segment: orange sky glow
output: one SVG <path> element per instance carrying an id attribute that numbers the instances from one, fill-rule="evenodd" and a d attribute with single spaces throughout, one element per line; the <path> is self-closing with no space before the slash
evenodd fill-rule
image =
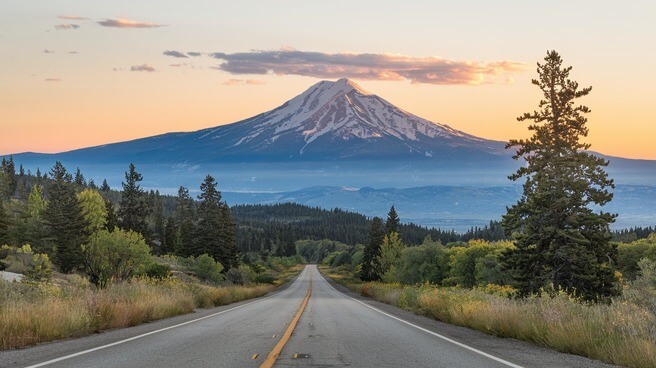
<path id="1" fill-rule="evenodd" d="M 529 81 L 535 77 L 535 63 L 542 60 L 548 49 L 560 51 L 566 65 L 573 65 L 572 78 L 594 90 L 580 102 L 592 108 L 588 124 L 592 150 L 615 156 L 656 160 L 656 112 L 651 91 L 656 82 L 656 48 L 650 46 L 656 37 L 656 27 L 649 14 L 655 14 L 656 5 L 648 0 L 621 4 L 608 1 L 555 1 L 550 6 L 509 1 L 475 1 L 441 4 L 434 2 L 394 3 L 334 1 L 330 7 L 293 0 L 280 7 L 264 1 L 252 6 L 200 1 L 125 2 L 43 0 L 31 2 L 11 0 L 0 3 L 0 129 L 0 155 L 23 152 L 56 152 L 176 131 L 189 131 L 235 122 L 274 108 L 323 79 L 352 78 L 365 89 L 414 114 L 481 137 L 503 141 L 528 135 L 527 126 L 514 118 L 536 108 L 541 94 Z M 555 19 L 558 29 L 544 29 L 545 19 Z"/>

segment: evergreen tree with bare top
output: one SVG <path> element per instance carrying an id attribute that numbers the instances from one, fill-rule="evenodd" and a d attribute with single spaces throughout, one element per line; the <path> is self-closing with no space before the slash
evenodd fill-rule
<path id="1" fill-rule="evenodd" d="M 514 237 L 516 248 L 504 255 L 505 266 L 510 272 L 521 295 L 530 295 L 545 287 L 591 301 L 603 300 L 617 293 L 613 265 L 617 250 L 610 242 L 609 224 L 613 222 L 616 215 L 604 212 L 595 212 L 590 206 L 602 206 L 612 200 L 613 195 L 609 190 L 615 186 L 603 168 L 609 165 L 607 161 L 588 152 L 590 145 L 579 140 L 588 135 L 586 114 L 591 111 L 588 107 L 578 104 L 578 99 L 589 94 L 592 87 L 580 88 L 578 83 L 569 78 L 571 67 L 563 67 L 560 55 L 554 51 L 549 51 L 543 64 L 537 63 L 539 79 L 531 81 L 542 91 L 544 97 L 539 104 L 539 110 L 519 116 L 518 121 L 530 121 L 529 130 L 534 133 L 530 138 L 510 141 L 506 147 L 517 149 L 514 159 L 523 159 L 526 164 L 508 178 L 515 181 L 525 177 L 522 198 L 509 209 L 502 222 L 506 234 Z"/>

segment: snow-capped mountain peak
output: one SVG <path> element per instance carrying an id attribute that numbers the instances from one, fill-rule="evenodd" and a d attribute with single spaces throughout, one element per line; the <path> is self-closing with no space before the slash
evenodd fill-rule
<path id="1" fill-rule="evenodd" d="M 323 154 L 338 148 L 342 151 L 335 156 L 340 157 L 361 154 L 363 149 L 367 154 L 403 152 L 430 157 L 436 152 L 436 148 L 474 146 L 489 152 L 498 152 L 499 145 L 470 135 L 445 125 L 432 122 L 414 115 L 397 107 L 376 95 L 368 92 L 349 79 L 343 78 L 336 81 L 322 81 L 317 83 L 279 107 L 241 122 L 204 131 L 200 138 L 223 139 L 231 136 L 229 148 L 239 151 L 248 150 L 255 151 L 282 150 L 292 155 Z"/>

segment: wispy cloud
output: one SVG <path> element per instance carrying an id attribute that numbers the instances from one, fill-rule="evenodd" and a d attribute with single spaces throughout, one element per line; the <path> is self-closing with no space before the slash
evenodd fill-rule
<path id="1" fill-rule="evenodd" d="M 188 55 L 194 57 L 198 57 L 202 55 L 202 53 L 198 52 L 187 52 Z"/>
<path id="2" fill-rule="evenodd" d="M 48 82 L 59 82 L 63 80 L 60 78 L 46 78 L 45 81 Z"/>
<path id="3" fill-rule="evenodd" d="M 266 82 L 261 80 L 249 79 L 245 80 L 241 79 L 230 79 L 226 81 L 221 84 L 228 86 L 247 85 L 261 85 L 266 84 Z"/>
<path id="4" fill-rule="evenodd" d="M 140 65 L 133 66 L 129 69 L 132 71 L 154 72 L 157 70 L 152 66 L 148 64 L 144 64 Z"/>
<path id="5" fill-rule="evenodd" d="M 285 48 L 280 50 L 264 51 L 259 50 L 240 53 L 215 53 L 210 56 L 225 61 L 219 65 L 217 69 L 233 74 L 257 74 L 298 75 L 325 78 L 335 78 L 346 77 L 364 80 L 408 80 L 414 83 L 420 83 L 446 85 L 477 85 L 493 82 L 496 76 L 527 70 L 527 63 L 506 60 L 487 62 L 451 60 L 439 57 L 416 57 L 394 54 L 340 53 L 307 52 Z"/>
<path id="6" fill-rule="evenodd" d="M 74 20 L 89 20 L 89 18 L 85 17 L 70 15 L 62 15 L 58 16 L 59 19 Z"/>
<path id="7" fill-rule="evenodd" d="M 188 56 L 181 52 L 173 50 L 168 50 L 163 52 L 164 55 L 170 56 L 178 58 L 188 58 Z"/>
<path id="8" fill-rule="evenodd" d="M 167 25 L 153 23 L 143 22 L 125 19 L 123 17 L 118 19 L 106 19 L 98 22 L 98 24 L 106 27 L 129 28 L 152 28 L 163 27 Z"/>
<path id="9" fill-rule="evenodd" d="M 80 27 L 79 25 L 75 24 L 65 23 L 67 24 L 58 24 L 54 26 L 55 29 L 60 30 L 64 30 L 79 29 Z"/>
<path id="10" fill-rule="evenodd" d="M 55 51 L 47 49 L 44 49 L 43 53 L 49 54 L 54 53 L 55 53 Z"/>

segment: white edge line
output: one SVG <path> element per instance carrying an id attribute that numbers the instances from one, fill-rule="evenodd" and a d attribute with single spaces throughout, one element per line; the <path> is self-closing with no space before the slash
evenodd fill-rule
<path id="1" fill-rule="evenodd" d="M 513 368 L 525 368 L 497 357 L 467 345 L 419 326 L 387 313 L 379 309 L 362 302 L 336 289 L 320 274 L 322 278 L 328 285 L 330 287 L 337 292 L 358 303 L 379 313 L 417 329 L 451 343 L 498 362 Z"/>
<path id="2" fill-rule="evenodd" d="M 89 349 L 57 358 L 33 365 L 28 366 L 24 368 L 34 368 L 46 366 L 55 363 L 93 352 L 111 347 L 135 340 L 151 335 L 179 327 L 223 314 L 267 299 L 279 295 L 276 292 L 275 294 L 263 297 L 253 301 L 222 311 L 192 320 L 181 323 L 175 325 L 152 331 L 108 344 Z M 295 280 L 299 280 L 302 273 Z"/>

